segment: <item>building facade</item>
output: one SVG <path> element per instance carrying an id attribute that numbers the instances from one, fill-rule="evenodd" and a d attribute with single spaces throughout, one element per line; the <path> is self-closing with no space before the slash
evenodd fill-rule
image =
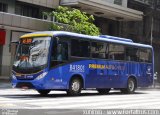
<path id="1" fill-rule="evenodd" d="M 48 30 L 51 22 L 52 24 L 51 17 L 45 17 L 43 16 L 43 12 L 47 12 L 51 11 L 56 7 L 59 5 L 59 0 L 0 0 L 0 77 L 3 78 L 9 78 L 10 74 L 12 60 L 11 49 L 10 45 L 11 41 L 15 41 L 18 40 L 19 36 L 20 36 L 25 33 L 36 31 L 44 30 Z"/>
<path id="2" fill-rule="evenodd" d="M 128 7 L 128 0 L 61 0 L 60 3 L 62 5 L 69 6 L 71 7 L 81 9 L 79 10 L 84 11 L 95 16 L 96 21 L 95 23 L 101 30 L 102 34 L 107 34 L 116 36 L 120 36 L 121 34 L 121 22 L 124 21 L 141 21 L 143 18 L 143 12 L 129 8 Z"/>
<path id="3" fill-rule="evenodd" d="M 143 19 L 141 23 L 136 22 L 131 24 L 133 24 L 133 30 L 136 30 L 138 26 L 138 30 L 135 32 L 133 32 L 134 38 L 136 38 L 138 42 L 139 42 L 152 45 L 154 49 L 155 70 L 158 74 L 158 80 L 160 83 L 160 59 L 160 52 L 159 54 L 160 48 L 160 0 L 129 0 L 128 4 L 128 8 L 129 7 L 133 9 L 139 10 L 139 11 L 143 12 Z M 124 31 L 123 34 L 128 33 L 130 33 Z M 129 29 L 126 31 L 130 31 Z"/>

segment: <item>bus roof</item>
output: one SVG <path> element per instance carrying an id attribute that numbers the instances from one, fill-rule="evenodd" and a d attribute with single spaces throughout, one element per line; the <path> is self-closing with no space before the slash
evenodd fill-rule
<path id="1" fill-rule="evenodd" d="M 107 35 L 93 36 L 81 34 L 71 32 L 63 31 L 41 31 L 39 32 L 35 32 L 26 34 L 20 37 L 21 38 L 37 37 L 53 36 L 57 37 L 63 35 L 65 35 L 77 37 L 81 37 L 83 39 L 87 39 L 101 41 L 105 42 L 118 43 L 126 45 L 128 45 L 147 48 L 152 48 L 152 46 L 151 45 L 147 45 L 138 43 L 134 43 L 131 39 L 126 39 L 118 37 L 110 36 Z"/>
<path id="2" fill-rule="evenodd" d="M 130 39 L 122 38 L 113 36 L 105 35 L 100 35 L 99 37 L 110 39 L 122 41 L 128 42 L 132 42 L 132 43 L 134 42 Z"/>

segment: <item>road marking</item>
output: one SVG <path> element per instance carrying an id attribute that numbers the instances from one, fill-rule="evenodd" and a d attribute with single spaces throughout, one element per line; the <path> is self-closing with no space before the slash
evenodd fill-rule
<path id="1" fill-rule="evenodd" d="M 51 94 L 47 97 L 41 97 L 35 93 L 36 92 L 32 90 L 26 91 L 14 90 L 14 92 L 11 88 L 10 90 L 0 90 L 1 94 L 0 99 L 0 108 L 12 108 L 16 107 L 17 108 L 36 109 L 67 109 L 93 109 L 113 109 L 118 108 L 116 109 L 122 108 L 123 109 L 135 108 L 139 109 L 140 108 L 144 109 L 145 108 L 160 109 L 160 91 L 139 91 L 135 94 L 128 95 L 124 95 L 119 93 L 118 94 L 114 93 L 113 92 L 107 95 L 95 95 L 96 91 L 92 91 L 85 95 L 87 96 L 69 97 L 63 92 L 63 93 L 52 92 L 56 94 L 54 95 Z M 94 94 L 92 95 L 88 94 L 90 93 Z"/>
<path id="2" fill-rule="evenodd" d="M 17 105 L 10 103 L 6 103 L 8 104 L 0 104 L 0 108 L 9 108 L 7 107 L 11 108 L 9 107 L 15 107 Z"/>

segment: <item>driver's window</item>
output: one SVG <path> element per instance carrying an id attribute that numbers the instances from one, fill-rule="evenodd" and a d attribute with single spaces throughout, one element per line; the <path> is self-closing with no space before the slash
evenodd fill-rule
<path id="1" fill-rule="evenodd" d="M 61 40 L 57 41 L 53 41 L 57 43 L 53 43 L 51 57 L 51 67 L 53 67 L 59 64 L 63 63 L 68 60 L 68 43 L 64 41 L 59 41 Z"/>
<path id="2" fill-rule="evenodd" d="M 57 60 L 59 61 L 63 61 L 68 60 L 68 44 L 65 42 L 60 42 L 59 44 L 58 42 L 57 49 Z"/>

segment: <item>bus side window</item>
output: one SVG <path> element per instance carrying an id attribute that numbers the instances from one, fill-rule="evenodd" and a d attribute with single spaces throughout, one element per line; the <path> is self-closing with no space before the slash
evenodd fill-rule
<path id="1" fill-rule="evenodd" d="M 90 55 L 90 46 L 89 48 L 90 44 L 88 41 L 85 41 L 81 40 L 80 43 L 80 48 L 79 46 L 80 50 L 80 57 L 89 57 Z"/>
<path id="2" fill-rule="evenodd" d="M 66 60 L 68 60 L 68 44 L 65 42 L 61 42 L 58 44 L 57 51 L 57 60 L 61 61 Z"/>
<path id="3" fill-rule="evenodd" d="M 146 62 L 151 63 L 152 61 L 151 54 L 151 50 L 149 49 L 141 49 L 139 50 L 140 60 L 138 61 L 142 62 Z"/>
<path id="4" fill-rule="evenodd" d="M 80 54 L 79 41 L 79 40 L 72 39 L 71 42 L 71 56 L 79 56 Z"/>
<path id="5" fill-rule="evenodd" d="M 148 62 L 151 63 L 152 63 L 152 50 L 150 49 L 148 49 Z"/>
<path id="6" fill-rule="evenodd" d="M 139 55 L 138 48 L 128 47 L 126 47 L 126 60 L 129 61 L 138 61 L 139 59 Z"/>
<path id="7" fill-rule="evenodd" d="M 58 43 L 54 43 L 52 48 L 51 57 L 51 67 L 53 67 L 62 63 L 65 63 L 63 62 L 68 60 L 68 43 L 66 42 L 58 41 Z"/>
<path id="8" fill-rule="evenodd" d="M 89 48 L 90 44 L 89 41 L 84 40 L 80 40 L 72 39 L 71 42 L 71 56 L 82 57 L 89 57 L 90 55 L 90 46 Z"/>
<path id="9" fill-rule="evenodd" d="M 109 59 L 114 60 L 124 60 L 125 58 L 125 47 L 122 45 L 113 44 L 109 44 Z"/>
<path id="10" fill-rule="evenodd" d="M 96 42 L 92 42 L 91 47 L 91 54 L 92 58 L 96 58 L 105 59 L 106 58 L 106 54 L 108 54 L 108 52 L 106 50 L 106 44 L 104 43 Z"/>

